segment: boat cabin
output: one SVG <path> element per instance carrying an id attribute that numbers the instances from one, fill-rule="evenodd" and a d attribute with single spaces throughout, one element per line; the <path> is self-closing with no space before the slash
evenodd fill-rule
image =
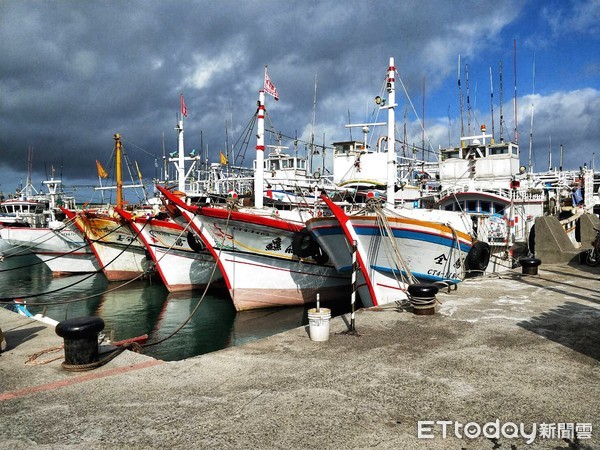
<path id="1" fill-rule="evenodd" d="M 267 146 L 274 148 L 263 161 L 263 166 L 265 174 L 273 178 L 280 179 L 290 179 L 292 175 L 295 176 L 306 176 L 306 159 L 294 156 L 291 156 L 280 151 L 288 147 L 276 146 Z M 256 171 L 256 160 L 253 163 L 253 167 Z"/>
<path id="2" fill-rule="evenodd" d="M 369 146 L 362 142 L 356 141 L 333 142 L 334 149 L 333 164 L 333 181 L 340 186 L 352 187 L 381 187 L 387 185 L 387 152 L 381 151 L 378 142 L 377 151 L 373 151 Z"/>
<path id="3" fill-rule="evenodd" d="M 440 176 L 442 183 L 454 183 L 461 180 L 475 179 L 490 183 L 499 182 L 504 186 L 507 180 L 519 173 L 520 168 L 519 157 L 519 148 L 517 144 L 512 142 L 503 142 L 495 143 L 490 139 L 490 143 L 486 143 L 486 138 L 492 135 L 483 134 L 482 135 L 462 138 L 462 142 L 469 142 L 458 147 L 441 149 Z"/>

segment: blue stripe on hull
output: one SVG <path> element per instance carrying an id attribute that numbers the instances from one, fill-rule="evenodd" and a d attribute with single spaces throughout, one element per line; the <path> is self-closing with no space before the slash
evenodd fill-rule
<path id="1" fill-rule="evenodd" d="M 457 248 L 454 239 L 428 233 L 422 232 L 394 229 L 391 230 L 395 238 L 409 239 L 417 241 L 428 242 L 442 245 L 449 248 Z M 323 228 L 314 229 L 313 232 L 317 237 L 335 235 L 343 235 L 342 227 L 329 227 Z M 379 228 L 373 227 L 367 227 L 355 226 L 354 229 L 357 235 L 368 236 L 381 236 Z M 470 245 L 464 243 L 460 243 L 460 248 L 462 252 L 468 253 L 471 247 Z"/>
<path id="2" fill-rule="evenodd" d="M 461 279 L 447 278 L 426 274 L 416 272 L 412 272 L 413 276 L 422 281 L 450 281 L 454 283 L 460 283 Z M 402 275 L 405 276 L 407 275 L 405 271 L 398 271 L 398 270 L 380 266 L 371 266 L 371 268 L 379 272 L 384 273 L 394 274 L 398 276 Z"/>

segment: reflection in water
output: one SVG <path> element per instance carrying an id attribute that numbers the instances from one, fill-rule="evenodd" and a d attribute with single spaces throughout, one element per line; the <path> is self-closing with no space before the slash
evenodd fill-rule
<path id="1" fill-rule="evenodd" d="M 222 349 L 230 346 L 230 334 L 233 321 L 236 313 L 232 303 L 228 298 L 207 294 L 188 323 L 165 343 L 148 347 L 147 354 L 160 359 L 171 360 L 178 360 Z M 165 307 L 149 338 L 149 342 L 155 342 L 169 336 L 174 332 L 189 318 L 201 299 L 202 291 L 196 292 L 186 292 L 172 293 L 168 295 Z"/>
<path id="2" fill-rule="evenodd" d="M 102 317 L 105 322 L 104 334 L 115 340 L 127 339 L 145 334 L 149 335 L 148 344 L 170 337 L 164 342 L 146 347 L 143 353 L 156 358 L 172 361 L 179 360 L 249 342 L 307 324 L 307 306 L 264 309 L 237 313 L 226 291 L 209 291 L 202 300 L 202 291 L 171 293 L 158 281 L 136 281 L 129 283 L 109 283 L 102 274 L 73 276 L 53 278 L 51 273 L 43 264 L 12 271 L 4 271 L 0 264 L 0 298 L 24 298 L 30 311 L 35 314 L 45 310 L 47 316 L 59 321 L 69 318 L 95 315 Z M 338 305 L 331 310 L 333 315 L 343 314 L 349 310 L 349 305 Z M 186 322 L 194 312 L 188 323 L 173 336 L 168 337 Z M 57 304 L 57 302 L 84 299 L 66 304 Z M 34 297 L 26 297 L 32 294 L 44 294 Z M 324 303 L 323 307 L 333 307 Z"/>

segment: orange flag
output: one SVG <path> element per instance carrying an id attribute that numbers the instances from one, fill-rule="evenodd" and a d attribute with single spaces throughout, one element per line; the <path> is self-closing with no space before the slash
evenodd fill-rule
<path id="1" fill-rule="evenodd" d="M 107 178 L 108 176 L 108 174 L 102 166 L 98 160 L 96 160 L 98 175 L 101 178 Z"/>

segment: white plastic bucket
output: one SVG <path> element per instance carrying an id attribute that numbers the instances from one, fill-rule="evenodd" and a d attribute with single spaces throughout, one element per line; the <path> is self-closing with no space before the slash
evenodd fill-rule
<path id="1" fill-rule="evenodd" d="M 329 338 L 329 326 L 331 315 L 331 310 L 327 308 L 321 308 L 317 311 L 315 307 L 308 310 L 309 330 L 310 337 L 312 341 L 327 341 Z"/>

